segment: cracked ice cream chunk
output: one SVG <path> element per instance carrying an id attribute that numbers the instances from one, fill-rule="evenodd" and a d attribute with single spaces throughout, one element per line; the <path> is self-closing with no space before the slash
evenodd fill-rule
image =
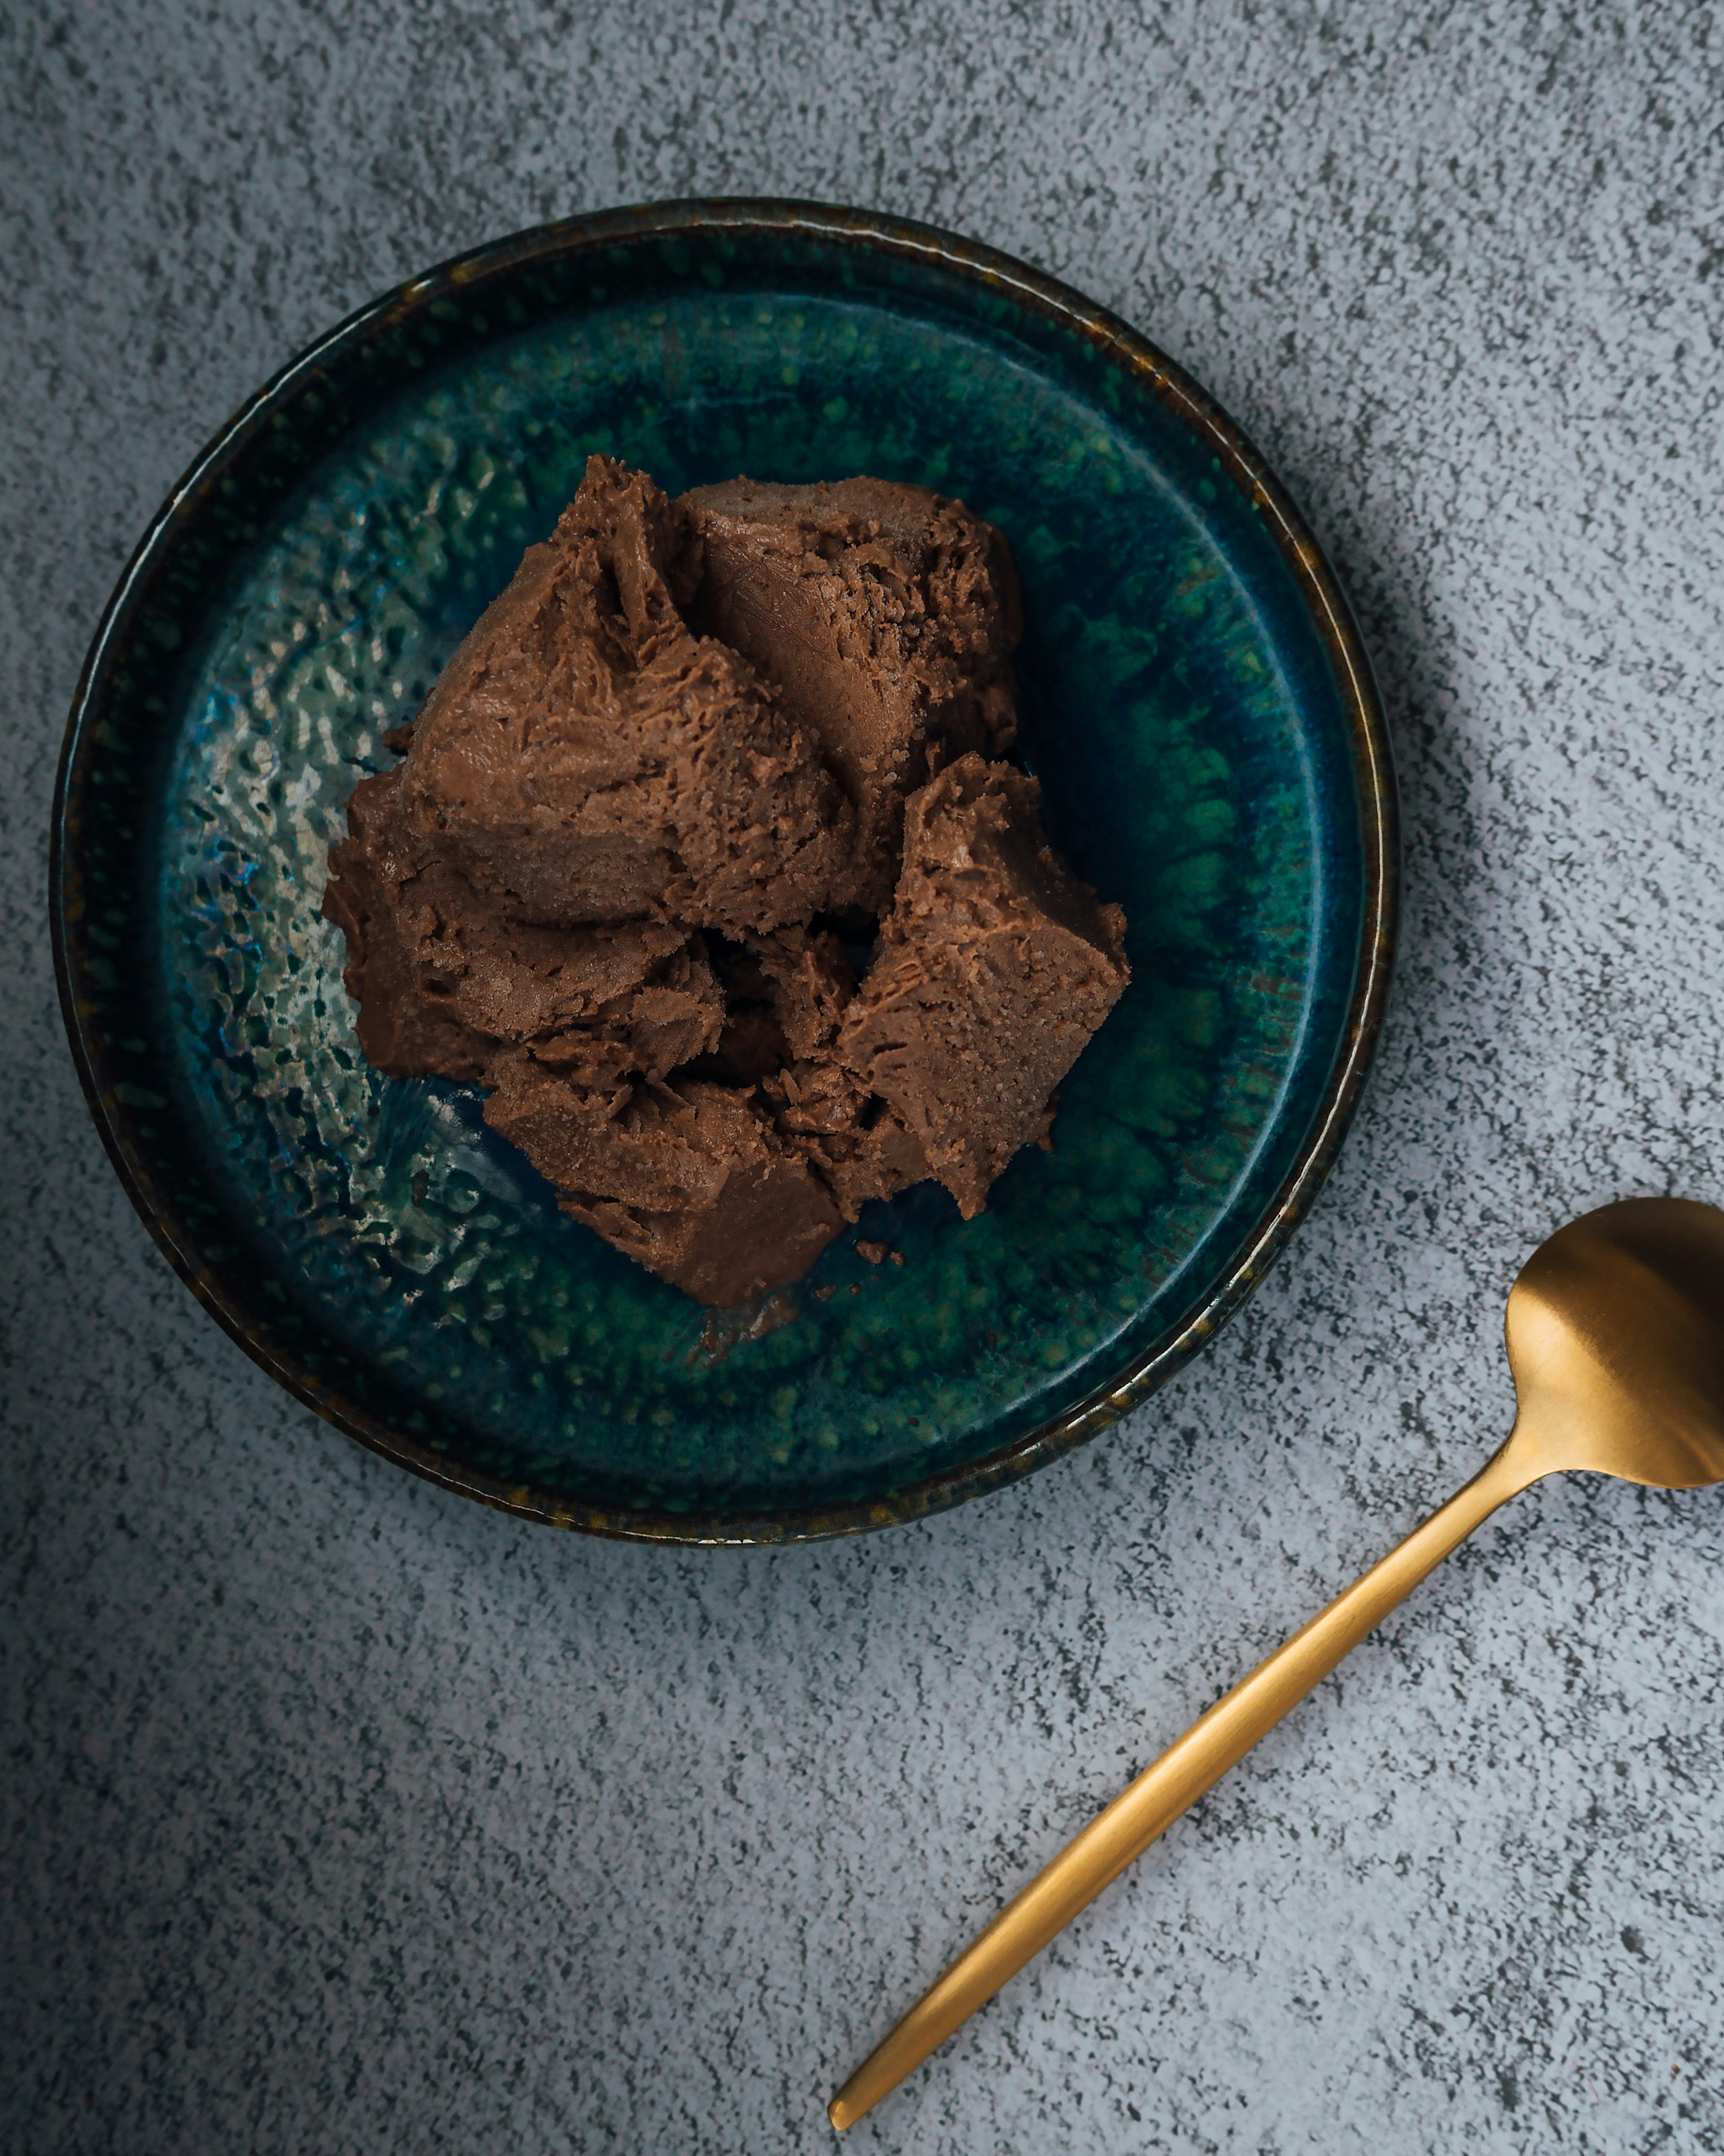
<path id="1" fill-rule="evenodd" d="M 521 1148 L 558 1189 L 561 1207 L 668 1281 L 710 1306 L 732 1306 L 799 1276 L 844 1225 L 843 1216 L 824 1184 L 777 1133 L 748 1091 L 695 1081 L 626 1084 L 610 1096 L 584 1092 L 521 1055 L 495 1065 L 485 1121 Z"/>
<path id="2" fill-rule="evenodd" d="M 717 1045 L 724 1001 L 700 937 L 668 924 L 638 921 L 570 929 L 549 928 L 511 918 L 440 857 L 400 814 L 404 767 L 362 781 L 349 801 L 350 837 L 333 849 L 324 908 L 346 936 L 346 986 L 360 1006 L 357 1032 L 367 1060 L 389 1074 L 480 1080 L 505 1044 L 534 1043 L 541 1055 L 598 1085 L 633 1070 L 659 1076 Z"/>
<path id="3" fill-rule="evenodd" d="M 1014 768 L 970 754 L 941 773 L 907 803 L 902 870 L 880 951 L 844 1021 L 835 1053 L 839 1062 L 894 1109 L 967 1219 L 982 1210 L 988 1188 L 1020 1146 L 1039 1135 L 1048 1100 L 1128 983 L 1121 909 L 1099 904 L 1050 850 L 1040 824 L 1038 783 Z"/>
<path id="4" fill-rule="evenodd" d="M 691 632 L 681 612 L 699 584 L 702 547 L 690 516 L 644 475 L 597 456 L 549 542 L 528 549 L 515 578 L 476 624 L 440 677 L 417 723 L 403 788 L 406 813 L 478 890 L 524 919 L 554 927 L 648 918 L 742 933 L 808 919 L 849 878 L 854 814 L 824 762 L 818 733 L 793 720 L 772 686 L 734 649 Z"/>
<path id="5" fill-rule="evenodd" d="M 1013 742 L 1017 718 L 1009 655 L 1022 632 L 1016 572 L 1002 535 L 962 505 L 920 487 L 859 478 L 797 487 L 736 480 L 683 495 L 704 545 L 703 575 L 691 617 L 777 684 L 789 719 L 818 738 L 854 812 L 854 875 L 838 902 L 874 913 L 888 901 L 895 877 L 905 796 L 927 777 L 929 744 L 942 743 L 948 757 L 972 749 L 996 757 Z"/>

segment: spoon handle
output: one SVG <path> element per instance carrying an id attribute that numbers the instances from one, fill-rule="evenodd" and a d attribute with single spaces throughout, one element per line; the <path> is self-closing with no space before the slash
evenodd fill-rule
<path id="1" fill-rule="evenodd" d="M 849 2078 L 828 2107 L 831 2123 L 842 2130 L 863 2116 L 1025 1964 L 1291 1709 L 1491 1512 L 1532 1479 L 1505 1445 L 1471 1482 L 1202 1716 L 1000 1912 Z"/>

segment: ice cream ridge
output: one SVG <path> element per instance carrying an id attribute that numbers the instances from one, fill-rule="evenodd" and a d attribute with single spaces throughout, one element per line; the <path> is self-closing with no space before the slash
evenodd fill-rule
<path id="1" fill-rule="evenodd" d="M 562 1209 L 701 1303 L 731 1306 L 798 1277 L 866 1203 L 936 1178 L 970 1219 L 1018 1147 L 1047 1136 L 1054 1090 L 1126 986 L 1123 915 L 1077 880 L 1046 842 L 1035 781 L 1006 760 L 1016 728 L 1011 654 L 1021 631 L 1016 573 L 1003 536 L 955 500 L 867 477 L 803 486 L 731 481 L 670 499 L 644 474 L 594 456 L 577 497 L 457 650 L 413 725 L 389 737 L 402 761 L 354 788 L 346 839 L 331 849 L 324 911 L 343 931 L 361 1049 L 384 1072 L 479 1083 L 487 1122 L 555 1185 Z"/>

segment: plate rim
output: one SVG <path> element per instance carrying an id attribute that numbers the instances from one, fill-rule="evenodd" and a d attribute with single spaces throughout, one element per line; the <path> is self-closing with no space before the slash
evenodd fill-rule
<path id="1" fill-rule="evenodd" d="M 699 1547 L 805 1543 L 903 1524 L 1002 1488 L 1068 1453 L 1135 1409 L 1184 1367 L 1243 1305 L 1295 1232 L 1332 1168 L 1357 1108 L 1380 1035 L 1390 988 L 1400 895 L 1398 808 L 1391 744 L 1370 661 L 1349 603 L 1307 523 L 1252 443 L 1204 388 L 1140 331 L 1062 282 L 991 246 L 885 213 L 792 198 L 741 197 L 675 200 L 605 210 L 538 225 L 484 243 L 405 281 L 360 308 L 287 362 L 214 434 L 172 488 L 136 546 L 104 611 L 74 691 L 57 773 L 50 829 L 49 914 L 55 977 L 63 1016 L 85 1101 L 121 1185 L 172 1269 L 233 1341 L 293 1396 L 367 1449 L 448 1490 L 518 1517 L 611 1539 Z M 782 1510 L 704 1512 L 594 1505 L 499 1481 L 421 1445 L 355 1403 L 266 1334 L 200 1252 L 198 1240 L 154 1178 L 110 1056 L 75 993 L 85 909 L 76 847 L 84 768 L 151 575 L 223 473 L 326 361 L 488 276 L 609 246 L 723 231 L 821 238 L 941 268 L 1003 293 L 1090 344 L 1168 404 L 1250 500 L 1296 581 L 1332 666 L 1344 708 L 1360 826 L 1365 886 L 1353 983 L 1333 1065 L 1296 1159 L 1221 1280 L 1195 1297 L 1149 1346 L 1070 1409 L 972 1462 L 926 1476 L 883 1497 Z"/>

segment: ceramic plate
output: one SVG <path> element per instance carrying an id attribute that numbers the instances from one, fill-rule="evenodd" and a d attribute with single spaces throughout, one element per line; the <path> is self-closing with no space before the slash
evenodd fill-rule
<path id="1" fill-rule="evenodd" d="M 1348 611 L 1301 521 L 1253 449 L 1191 380 L 1127 326 L 1020 264 L 927 228 L 815 205 L 717 202 L 608 213 L 494 244 L 391 293 L 293 362 L 218 437 L 159 515 L 113 599 L 81 681 L 62 764 L 54 875 L 60 983 L 74 1053 L 110 1153 L 169 1261 L 232 1336 L 302 1399 L 387 1457 L 483 1501 L 567 1526 L 659 1540 L 782 1539 L 885 1524 L 977 1494 L 1044 1462 L 1143 1399 L 1213 1333 L 1284 1243 L 1335 1156 L 1381 1020 L 1393 913 L 1393 788 L 1381 717 Z M 1026 593 L 1021 742 L 1057 845 L 1129 917 L 1133 986 L 1064 1086 L 1054 1152 L 1021 1153 L 972 1223 L 933 1185 L 870 1209 L 793 1291 L 741 1313 L 707 1313 L 557 1212 L 548 1185 L 483 1124 L 475 1089 L 381 1079 L 357 1054 L 337 933 L 320 916 L 326 851 L 353 782 L 387 759 L 382 737 L 413 713 L 459 638 L 567 501 L 593 450 L 644 466 L 670 491 L 739 474 L 790 482 L 867 472 L 957 495 L 1010 536 Z M 865 1264 L 858 1238 L 889 1243 L 903 1263 Z"/>

